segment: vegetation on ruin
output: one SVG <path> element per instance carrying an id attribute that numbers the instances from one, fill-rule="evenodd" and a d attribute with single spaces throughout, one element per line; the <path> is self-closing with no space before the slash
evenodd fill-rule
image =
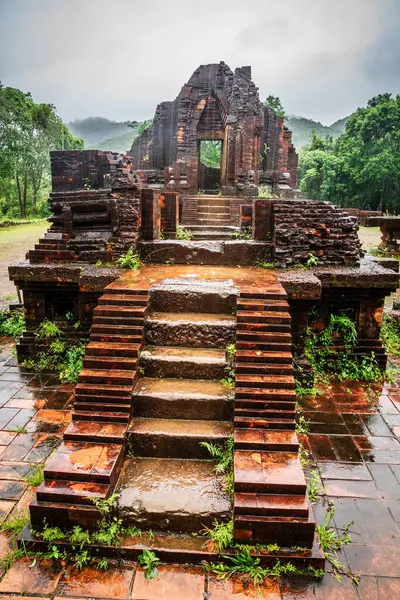
<path id="1" fill-rule="evenodd" d="M 83 367 L 83 360 L 87 341 L 79 341 L 72 339 L 68 339 L 61 328 L 61 324 L 45 319 L 40 325 L 36 334 L 42 344 L 42 348 L 33 359 L 28 359 L 23 362 L 24 366 L 35 371 L 55 370 L 59 375 L 60 381 L 64 383 L 73 383 L 77 382 L 79 374 Z M 73 325 L 76 328 L 78 322 Z"/>
<path id="2" fill-rule="evenodd" d="M 353 355 L 357 342 L 357 331 L 354 321 L 347 316 L 331 314 L 329 323 L 321 332 L 314 332 L 312 328 L 308 328 L 306 343 L 306 356 L 310 362 L 317 380 L 326 378 L 327 376 L 334 375 L 341 381 L 345 379 L 370 382 L 380 381 L 384 375 L 377 362 L 373 351 L 370 356 L 365 356 L 360 360 L 356 360 Z"/>
<path id="3" fill-rule="evenodd" d="M 310 471 L 307 475 L 307 487 L 308 497 L 311 503 L 315 503 L 318 499 L 319 495 L 323 492 L 320 478 L 316 469 Z"/>
<path id="4" fill-rule="evenodd" d="M 44 480 L 44 465 L 40 464 L 32 467 L 28 473 L 24 478 L 27 484 L 32 487 L 36 487 L 40 485 Z"/>
<path id="5" fill-rule="evenodd" d="M 357 109 L 347 120 L 344 133 L 335 140 L 329 135 L 324 140 L 314 132 L 310 143 L 299 152 L 299 174 L 301 191 L 307 198 L 330 201 L 341 206 L 386 211 L 396 214 L 399 209 L 398 199 L 400 195 L 400 96 L 393 97 L 388 92 L 377 96 L 369 100 L 366 107 Z"/>
<path id="6" fill-rule="evenodd" d="M 400 321 L 396 318 L 394 318 L 389 315 L 384 315 L 383 321 L 380 334 L 383 343 L 386 351 L 388 355 L 396 356 L 400 356 Z"/>
<path id="7" fill-rule="evenodd" d="M 179 225 L 178 225 L 176 233 L 176 239 L 179 240 L 191 240 L 193 236 L 193 232 L 189 230 Z"/>
<path id="8" fill-rule="evenodd" d="M 341 582 L 344 568 L 339 559 L 339 553 L 343 548 L 351 542 L 351 537 L 349 533 L 349 528 L 355 523 L 352 521 L 348 522 L 343 529 L 341 535 L 337 532 L 336 528 L 332 526 L 335 513 L 335 506 L 332 501 L 328 501 L 328 507 L 322 524 L 317 524 L 316 529 L 319 536 L 320 544 L 324 552 L 326 558 L 332 566 L 334 577 Z M 347 573 L 355 584 L 357 585 L 361 579 L 358 576 L 349 572 Z"/>
<path id="9" fill-rule="evenodd" d="M 225 476 L 225 490 L 229 497 L 233 499 L 234 477 L 234 439 L 232 434 L 224 444 L 214 444 L 206 441 L 200 442 L 201 446 L 207 449 L 212 459 L 216 461 L 215 472 L 216 474 Z"/>
<path id="10" fill-rule="evenodd" d="M 11 218 L 20 218 L 24 220 L 33 216 L 47 216 L 47 200 L 50 184 L 50 159 L 49 154 L 51 150 L 76 149 L 83 148 L 83 141 L 73 136 L 57 114 L 53 105 L 35 103 L 30 94 L 15 88 L 5 87 L 0 83 L 0 216 Z"/>
<path id="11" fill-rule="evenodd" d="M 19 309 L 11 312 L 7 311 L 0 311 L 0 335 L 10 336 L 14 337 L 18 337 L 24 333 L 25 327 L 25 321 L 23 309 Z"/>
<path id="12" fill-rule="evenodd" d="M 157 567 L 160 563 L 160 559 L 156 555 L 154 552 L 147 549 L 144 549 L 142 553 L 138 558 L 139 563 L 144 570 L 145 578 L 150 579 L 157 577 L 158 573 Z"/>
<path id="13" fill-rule="evenodd" d="M 140 265 L 140 258 L 138 254 L 134 252 L 132 247 L 116 261 L 120 267 L 135 270 L 139 269 Z"/>
<path id="14" fill-rule="evenodd" d="M 265 106 L 272 109 L 277 115 L 286 119 L 286 115 L 281 101 L 279 97 L 271 95 L 270 96 L 269 94 L 264 103 L 264 107 Z"/>

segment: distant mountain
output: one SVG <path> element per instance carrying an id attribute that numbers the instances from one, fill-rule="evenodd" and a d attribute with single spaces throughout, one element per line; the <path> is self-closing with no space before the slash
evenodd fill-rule
<path id="1" fill-rule="evenodd" d="M 124 153 L 130 149 L 133 141 L 137 134 L 137 127 L 133 128 L 129 126 L 129 121 L 121 122 L 112 121 L 102 117 L 90 117 L 73 121 L 67 124 L 72 134 L 85 140 L 85 148 L 92 149 L 110 150 L 112 151 Z"/>
<path id="2" fill-rule="evenodd" d="M 309 143 L 313 129 L 321 137 L 325 138 L 328 134 L 335 138 L 344 132 L 348 117 L 339 120 L 329 126 L 325 126 L 318 122 L 303 117 L 291 116 L 285 120 L 285 125 L 293 132 L 293 143 L 298 151 L 301 147 Z"/>

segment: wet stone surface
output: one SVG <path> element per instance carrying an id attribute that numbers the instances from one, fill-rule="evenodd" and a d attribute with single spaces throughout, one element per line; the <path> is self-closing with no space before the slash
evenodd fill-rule
<path id="1" fill-rule="evenodd" d="M 216 479 L 213 462 L 201 460 L 142 458 L 126 460 L 116 491 L 120 496 L 118 501 L 119 515 L 127 522 L 143 529 L 150 528 L 190 532 L 197 532 L 205 526 L 210 525 L 215 518 L 221 521 L 230 519 L 230 502 L 223 490 L 223 478 Z"/>
<path id="2" fill-rule="evenodd" d="M 311 422 L 310 433 L 301 436 L 303 445 L 309 449 L 329 498 L 334 501 L 336 509 L 334 524 L 340 531 L 350 520 L 355 522 L 350 528 L 352 540 L 341 557 L 342 562 L 361 574 L 361 580 L 357 589 L 346 576 L 340 585 L 329 573 L 319 582 L 296 578 L 285 581 L 267 580 L 260 596 L 249 582 L 233 580 L 228 583 L 220 582 L 197 567 L 193 569 L 175 565 L 161 568 L 157 579 L 147 582 L 135 563 L 112 565 L 107 573 L 87 567 L 80 572 L 58 567 L 54 569 L 40 561 L 32 569 L 30 560 L 17 561 L 6 574 L 1 571 L 0 592 L 3 598 L 11 596 L 58 598 L 141 598 L 219 600 L 227 598 L 263 598 L 287 600 L 393 600 L 400 597 L 400 449 L 400 384 L 391 384 L 377 390 L 373 402 L 360 384 L 337 383 L 315 398 L 303 398 L 304 413 Z M 14 344 L 8 337 L 0 340 L 0 517 L 0 522 L 26 511 L 34 492 L 24 479 L 33 466 L 42 463 L 62 441 L 62 433 L 70 424 L 73 386 L 59 384 L 53 374 L 35 374 L 16 367 L 11 353 Z M 212 490 L 207 499 L 215 498 L 218 504 L 210 503 L 212 510 L 228 508 L 220 490 Z M 157 482 L 147 482 L 149 500 L 157 513 Z M 321 522 L 326 510 L 327 498 L 321 499 L 313 506 L 317 520 Z M 178 513 L 184 504 L 183 498 L 176 496 L 172 486 L 171 495 L 164 495 Z M 4 557 L 9 548 L 9 537 L 0 533 L 0 558 Z M 194 493 L 188 494 L 189 500 L 198 504 L 201 515 L 199 483 L 195 482 Z M 25 424 L 19 434 L 8 425 L 12 419 Z M 220 392 L 212 386 L 203 393 L 218 397 Z M 160 389 L 149 390 L 149 396 L 160 394 Z M 174 398 L 183 402 L 177 387 Z M 169 484 L 177 478 L 168 474 Z M 197 543 L 198 538 L 189 538 Z"/>

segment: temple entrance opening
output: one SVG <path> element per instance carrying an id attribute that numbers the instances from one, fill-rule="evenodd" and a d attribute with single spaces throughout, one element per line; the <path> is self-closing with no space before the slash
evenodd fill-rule
<path id="1" fill-rule="evenodd" d="M 221 174 L 222 140 L 199 140 L 199 159 L 198 182 L 199 192 L 209 194 L 217 194 L 220 190 Z"/>

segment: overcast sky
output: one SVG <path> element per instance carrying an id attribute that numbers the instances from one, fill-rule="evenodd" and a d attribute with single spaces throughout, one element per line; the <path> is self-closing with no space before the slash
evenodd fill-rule
<path id="1" fill-rule="evenodd" d="M 5 85 L 31 92 L 36 102 L 51 102 L 65 121 L 91 116 L 103 116 L 115 120 L 141 120 L 151 117 L 158 102 L 174 99 L 199 64 L 224 61 L 233 69 L 238 66 L 251 65 L 254 81 L 259 88 L 261 100 L 269 94 L 280 96 L 287 113 L 305 116 L 328 124 L 347 115 L 379 92 L 400 93 L 400 0 L 90 0 L 0 0 L 0 79 Z"/>

